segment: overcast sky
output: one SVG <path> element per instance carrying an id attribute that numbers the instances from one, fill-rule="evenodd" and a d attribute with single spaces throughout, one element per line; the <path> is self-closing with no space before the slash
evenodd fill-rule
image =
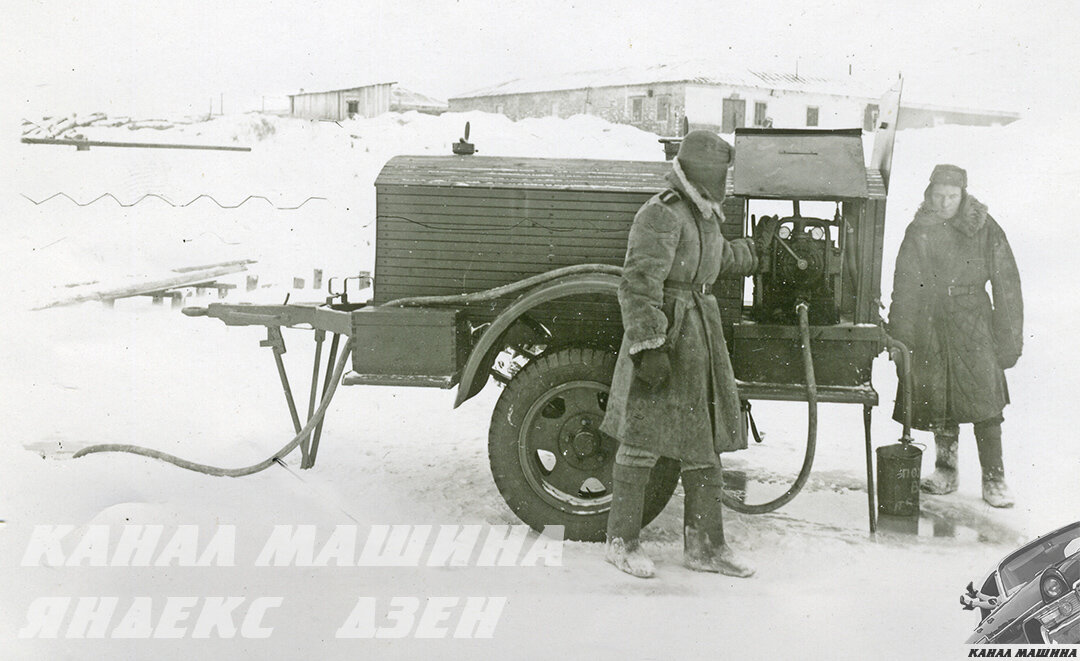
<path id="1" fill-rule="evenodd" d="M 96 110 L 137 114 L 204 112 L 224 94 L 226 111 L 251 109 L 262 99 L 297 91 L 391 79 L 420 92 L 444 98 L 518 77 L 696 58 L 711 58 L 730 66 L 834 76 L 877 74 L 882 80 L 903 72 L 908 99 L 1061 114 L 1071 112 L 1078 102 L 1080 3 L 952 0 L 916 1 L 853 0 L 637 2 L 633 0 L 532 1 L 308 0 L 304 1 L 160 2 L 153 0 L 0 0 L 0 73 L 23 114 Z"/>

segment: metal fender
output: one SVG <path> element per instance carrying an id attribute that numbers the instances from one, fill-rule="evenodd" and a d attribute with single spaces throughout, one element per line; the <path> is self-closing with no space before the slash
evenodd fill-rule
<path id="1" fill-rule="evenodd" d="M 483 369 L 486 356 L 518 318 L 538 305 L 567 296 L 592 293 L 616 295 L 620 281 L 616 275 L 586 273 L 567 276 L 550 281 L 531 289 L 516 300 L 491 323 L 472 350 L 462 372 L 454 405 L 455 408 L 478 393 L 486 383 L 489 375 Z"/>

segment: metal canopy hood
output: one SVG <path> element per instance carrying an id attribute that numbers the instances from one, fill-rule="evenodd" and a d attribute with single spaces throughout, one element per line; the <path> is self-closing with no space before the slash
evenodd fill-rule
<path id="1" fill-rule="evenodd" d="M 813 200 L 831 200 L 868 197 L 867 172 L 864 161 L 861 129 L 818 130 L 814 129 L 761 129 L 741 128 L 735 130 L 734 194 L 744 197 Z"/>

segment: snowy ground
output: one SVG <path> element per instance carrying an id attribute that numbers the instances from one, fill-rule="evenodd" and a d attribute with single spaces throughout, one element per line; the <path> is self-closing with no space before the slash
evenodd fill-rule
<path id="1" fill-rule="evenodd" d="M 1019 505 L 1012 511 L 991 511 L 979 498 L 977 458 L 969 427 L 961 439 L 961 491 L 950 498 L 924 497 L 919 534 L 867 534 L 860 409 L 850 406 L 824 405 L 814 474 L 806 490 L 784 509 L 763 516 L 726 513 L 730 539 L 759 570 L 750 581 L 698 574 L 681 568 L 681 492 L 645 533 L 646 545 L 659 562 L 659 578 L 640 582 L 605 565 L 600 544 L 567 543 L 559 566 L 513 567 L 255 567 L 255 559 L 276 524 L 315 524 L 320 547 L 338 524 L 356 525 L 361 545 L 375 524 L 500 525 L 517 523 L 490 479 L 486 457 L 487 425 L 499 390 L 494 385 L 455 411 L 452 391 L 367 387 L 342 389 L 330 408 L 317 467 L 309 472 L 277 467 L 246 479 L 212 478 L 132 455 L 97 455 L 73 461 L 69 454 L 90 443 L 121 442 L 151 446 L 202 462 L 228 466 L 257 462 L 291 437 L 289 420 L 260 328 L 232 329 L 138 299 L 29 312 L 29 308 L 60 298 L 69 283 L 122 281 L 129 276 L 232 259 L 254 259 L 260 289 L 234 292 L 228 300 L 318 299 L 318 291 L 293 289 L 292 280 L 322 268 L 328 276 L 372 269 L 375 174 L 390 156 L 401 153 L 446 153 L 467 119 L 483 155 L 662 159 L 655 135 L 585 117 L 510 122 L 500 116 L 473 113 L 435 118 L 410 113 L 332 124 L 243 115 L 168 130 L 93 134 L 89 138 L 250 145 L 251 153 L 63 148 L 6 144 L 1 156 L 13 166 L 0 191 L 1 252 L 8 302 L 0 344 L 0 400 L 6 403 L 5 441 L 0 448 L 0 578 L 3 588 L 0 628 L 5 658 L 537 658 L 867 658 L 959 658 L 976 618 L 957 604 L 962 587 L 1023 540 L 1080 518 L 1077 448 L 1077 306 L 1071 267 L 1079 251 L 1075 228 L 1078 133 L 1076 127 L 1019 123 L 999 128 L 939 128 L 899 133 L 886 236 L 885 296 L 891 281 L 891 261 L 934 163 L 955 162 L 968 168 L 972 192 L 988 205 L 1009 236 L 1023 275 L 1027 314 L 1025 355 L 1009 375 L 1013 404 L 1006 412 L 1006 465 Z M 114 626 L 136 596 L 153 596 L 155 623 L 168 596 L 226 596 L 283 597 L 262 621 L 274 631 L 268 639 L 82 640 L 18 639 L 32 601 L 47 596 L 119 596 Z M 70 553 L 89 524 L 108 524 L 115 538 L 125 524 L 164 525 L 166 540 L 183 524 L 199 524 L 201 548 L 218 526 L 236 525 L 235 567 L 20 567 L 35 524 L 76 525 L 63 547 Z M 335 639 L 358 597 L 375 597 L 380 619 L 395 596 L 508 597 L 492 639 Z M 730 461 L 796 472 L 803 446 L 804 406 L 760 403 L 754 410 L 768 441 Z M 278 210 L 263 200 L 224 210 L 205 198 L 181 209 L 153 199 L 126 209 L 107 199 L 82 208 L 65 199 L 33 204 L 60 191 L 83 203 L 109 192 L 125 204 L 152 192 L 181 204 L 206 193 L 227 206 L 260 194 L 282 208 L 319 196 L 296 210 Z M 876 446 L 894 442 L 901 430 L 887 418 L 895 386 L 892 365 L 879 357 L 874 380 L 883 402 L 873 423 Z M 305 333 L 286 334 L 295 389 L 305 394 L 311 354 Z"/>

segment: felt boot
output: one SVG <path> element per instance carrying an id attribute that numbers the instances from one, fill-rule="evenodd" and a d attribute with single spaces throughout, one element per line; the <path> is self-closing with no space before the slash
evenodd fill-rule
<path id="1" fill-rule="evenodd" d="M 1008 508 L 1014 506 L 1014 500 L 1004 478 L 1004 471 L 1002 455 L 1001 430 L 1000 420 L 991 421 L 975 424 L 975 433 L 982 470 L 982 493 L 984 501 L 993 507 L 1000 508 Z"/>
<path id="2" fill-rule="evenodd" d="M 721 499 L 723 483 L 722 469 L 718 466 L 703 469 L 683 470 L 681 474 L 685 493 L 684 514 L 684 563 L 688 568 L 698 571 L 717 572 L 736 577 L 750 577 L 755 571 L 742 561 L 726 543 L 723 528 Z"/>
<path id="3" fill-rule="evenodd" d="M 654 563 L 644 552 L 640 545 L 639 538 L 643 513 L 645 488 L 648 481 L 651 469 L 646 467 L 631 467 L 616 463 L 613 468 L 613 492 L 611 509 L 609 513 L 605 559 L 623 572 L 642 578 L 652 577 L 655 573 Z"/>
<path id="4" fill-rule="evenodd" d="M 921 490 L 927 493 L 941 495 L 955 492 L 958 487 L 958 474 L 957 470 L 958 452 L 958 429 L 954 429 L 935 432 L 935 444 L 936 452 L 935 471 L 932 475 L 921 482 Z"/>

